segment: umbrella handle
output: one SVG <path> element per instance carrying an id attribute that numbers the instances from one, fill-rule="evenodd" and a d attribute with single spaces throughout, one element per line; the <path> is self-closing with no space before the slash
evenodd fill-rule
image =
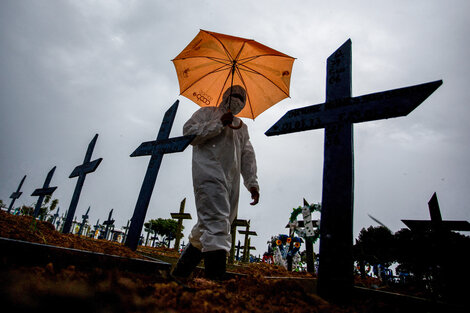
<path id="1" fill-rule="evenodd" d="M 243 122 L 244 121 L 240 120 L 240 124 L 237 126 L 233 126 L 232 124 L 228 124 L 229 127 L 233 129 L 237 129 L 236 130 L 241 128 L 243 126 Z"/>

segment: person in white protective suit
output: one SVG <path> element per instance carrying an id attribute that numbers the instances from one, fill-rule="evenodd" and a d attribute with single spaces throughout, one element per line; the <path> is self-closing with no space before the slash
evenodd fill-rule
<path id="1" fill-rule="evenodd" d="M 221 103 L 218 107 L 204 107 L 195 112 L 185 124 L 183 130 L 183 135 L 197 135 L 193 141 L 192 173 L 195 198 L 198 219 L 189 236 L 189 243 L 183 252 L 173 272 L 173 276 L 187 278 L 204 257 L 205 273 L 207 278 L 216 280 L 223 279 L 226 268 L 226 255 L 231 246 L 231 237 L 230 233 L 231 224 L 237 216 L 240 184 L 240 174 L 243 178 L 245 187 L 250 191 L 253 201 L 251 205 L 257 204 L 259 200 L 259 188 L 257 178 L 257 168 L 254 150 L 250 142 L 247 126 L 239 118 L 233 117 L 242 110 L 246 101 L 246 91 L 240 86 L 234 86 L 227 89 L 223 96 Z M 233 129 L 240 125 L 240 129 Z"/>

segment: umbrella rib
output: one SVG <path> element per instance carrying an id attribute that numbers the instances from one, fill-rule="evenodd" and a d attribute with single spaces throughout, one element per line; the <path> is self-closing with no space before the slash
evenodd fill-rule
<path id="1" fill-rule="evenodd" d="M 227 56 L 230 61 L 230 63 L 233 63 L 233 59 L 225 46 L 220 39 L 216 37 L 216 36 L 209 32 L 206 33 L 208 34 L 214 38 L 215 38 L 215 40 L 219 42 L 223 48 L 225 53 L 226 53 Z"/>
<path id="2" fill-rule="evenodd" d="M 224 88 L 222 87 L 216 102 L 216 107 L 217 105 L 218 104 L 222 94 L 223 94 L 224 90 Z M 230 76 L 231 72 L 230 70 L 224 82 L 223 86 L 225 86 L 225 85 L 227 82 Z"/>
<path id="3" fill-rule="evenodd" d="M 255 116 L 253 110 L 252 101 L 250 99 L 248 89 L 246 84 L 243 78 L 243 77 L 240 72 L 240 68 L 238 67 L 236 67 L 237 73 L 245 89 L 245 93 L 248 100 L 249 104 L 250 111 L 253 118 L 254 120 Z"/>
<path id="4" fill-rule="evenodd" d="M 226 59 L 214 57 L 206 56 L 191 56 L 189 57 L 182 58 L 176 59 L 171 60 L 174 61 L 172 62 L 177 61 L 188 59 L 200 58 L 204 58 L 212 60 L 216 62 L 218 62 L 224 64 L 231 65 L 232 63 L 226 60 Z"/>
<path id="5" fill-rule="evenodd" d="M 287 93 L 282 89 L 275 83 L 270 79 L 263 74 L 245 65 L 242 66 L 246 68 L 252 73 L 259 75 L 263 77 L 270 82 L 277 88 L 281 91 L 288 97 L 289 97 L 289 94 Z M 239 70 L 243 70 L 248 72 L 248 70 L 239 67 L 238 66 Z"/>
<path id="6" fill-rule="evenodd" d="M 237 64 L 239 60 L 238 59 L 247 42 L 247 41 L 244 41 L 242 45 L 242 46 L 238 52 L 236 58 L 235 56 L 235 61 L 237 61 Z M 248 41 L 252 41 L 253 40 L 248 40 Z"/>
<path id="7" fill-rule="evenodd" d="M 296 59 L 294 58 L 286 55 L 270 54 L 260 54 L 262 55 L 257 55 L 244 58 L 245 59 L 240 59 L 239 62 L 241 62 L 243 64 L 247 62 L 251 62 L 253 60 L 257 58 L 263 57 L 272 56 L 283 58 Z"/>
<path id="8" fill-rule="evenodd" d="M 195 84 L 201 80 L 202 79 L 214 73 L 216 73 L 227 69 L 227 64 L 224 64 L 224 65 L 218 68 L 203 75 L 197 79 L 187 87 L 179 93 L 182 94 L 185 92 Z"/>

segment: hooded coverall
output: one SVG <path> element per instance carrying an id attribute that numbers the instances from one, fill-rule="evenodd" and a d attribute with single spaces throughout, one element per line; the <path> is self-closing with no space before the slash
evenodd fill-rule
<path id="1" fill-rule="evenodd" d="M 182 131 L 184 135 L 197 135 L 193 142 L 192 171 L 193 183 L 198 220 L 189 236 L 189 240 L 192 245 L 204 252 L 219 250 L 229 251 L 231 246 L 231 238 L 230 233 L 231 224 L 237 215 L 240 184 L 240 173 L 243 177 L 244 184 L 247 189 L 254 188 L 259 191 L 257 179 L 257 169 L 254 150 L 250 142 L 247 127 L 244 123 L 240 129 L 234 129 L 223 126 L 221 119 L 222 115 L 228 112 L 229 105 L 233 116 L 241 111 L 245 104 L 245 96 L 243 88 L 236 86 L 232 86 L 232 93 L 242 93 L 244 101 L 230 96 L 229 92 L 225 92 L 221 104 L 217 107 L 204 107 L 195 112 L 185 124 Z M 242 121 L 235 117 L 233 121 L 233 125 L 238 125 Z"/>

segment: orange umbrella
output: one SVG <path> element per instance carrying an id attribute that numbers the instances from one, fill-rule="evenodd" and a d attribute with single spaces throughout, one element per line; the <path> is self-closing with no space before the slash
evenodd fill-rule
<path id="1" fill-rule="evenodd" d="M 231 86 L 239 85 L 245 88 L 247 96 L 245 108 L 236 116 L 254 118 L 276 103 L 289 96 L 289 90 L 291 74 L 294 58 L 252 40 L 201 30 L 198 34 L 189 44 L 173 61 L 177 73 L 180 89 L 180 94 L 186 97 L 201 106 L 216 106 L 221 102 L 223 93 Z"/>

